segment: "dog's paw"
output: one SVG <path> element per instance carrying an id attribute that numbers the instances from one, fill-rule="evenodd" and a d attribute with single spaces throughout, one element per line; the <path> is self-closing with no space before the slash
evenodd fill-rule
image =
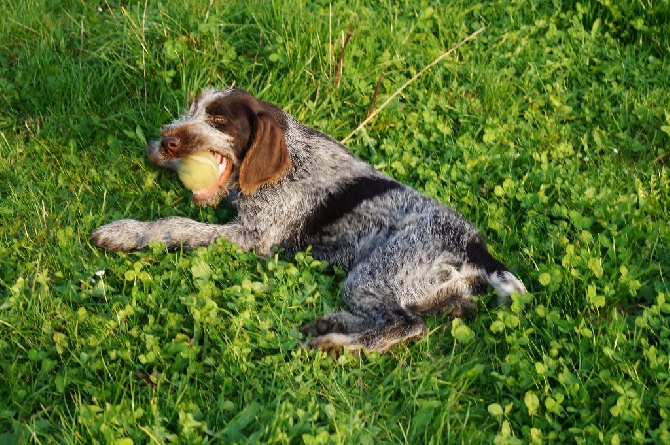
<path id="1" fill-rule="evenodd" d="M 95 245 L 109 251 L 131 251 L 148 245 L 147 223 L 129 219 L 124 219 L 107 224 L 93 231 L 91 235 L 91 242 Z"/>
<path id="2" fill-rule="evenodd" d="M 334 333 L 323 335 L 314 337 L 302 345 L 305 347 L 326 352 L 328 356 L 334 359 L 338 358 L 343 354 L 345 350 L 354 354 L 359 353 L 362 348 L 362 346 L 356 343 L 353 338 L 349 335 Z"/>
<path id="3" fill-rule="evenodd" d="M 314 337 L 331 333 L 340 333 L 344 331 L 342 324 L 328 317 L 324 316 L 316 319 L 314 322 L 304 325 L 301 329 L 302 334 L 306 336 L 310 335 Z"/>

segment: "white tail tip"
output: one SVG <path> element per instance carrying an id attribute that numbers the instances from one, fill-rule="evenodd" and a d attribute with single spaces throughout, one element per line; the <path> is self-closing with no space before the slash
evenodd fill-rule
<path id="1" fill-rule="evenodd" d="M 512 293 L 525 294 L 526 290 L 523 284 L 515 275 L 508 271 L 497 271 L 488 275 L 487 278 L 488 282 L 493 286 L 497 294 L 501 297 L 509 297 Z"/>

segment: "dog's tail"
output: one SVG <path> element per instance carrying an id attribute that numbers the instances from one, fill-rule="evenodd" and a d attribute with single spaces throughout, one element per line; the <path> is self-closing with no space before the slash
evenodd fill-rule
<path id="1" fill-rule="evenodd" d="M 469 262 L 478 267 L 484 270 L 487 281 L 495 290 L 499 297 L 500 304 L 508 304 L 511 293 L 525 294 L 526 290 L 523 284 L 515 275 L 510 272 L 504 264 L 494 258 L 488 251 L 485 243 L 482 237 L 478 234 L 469 241 L 466 247 L 466 254 Z"/>

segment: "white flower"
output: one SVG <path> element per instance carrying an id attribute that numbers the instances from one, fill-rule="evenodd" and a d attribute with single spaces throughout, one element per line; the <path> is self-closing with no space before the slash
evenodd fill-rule
<path id="1" fill-rule="evenodd" d="M 101 278 L 102 277 L 105 275 L 105 271 L 103 270 L 97 270 L 99 271 L 95 272 L 95 275 Z"/>

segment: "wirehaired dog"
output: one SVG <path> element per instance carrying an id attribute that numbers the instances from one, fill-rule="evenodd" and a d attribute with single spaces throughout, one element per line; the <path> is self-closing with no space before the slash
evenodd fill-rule
<path id="1" fill-rule="evenodd" d="M 92 243 L 110 251 L 127 251 L 143 247 L 153 241 L 162 241 L 169 248 L 205 246 L 221 236 L 247 250 L 268 255 L 276 245 L 289 256 L 312 245 L 312 256 L 340 266 L 349 272 L 343 286 L 343 298 L 349 309 L 323 315 L 303 328 L 303 333 L 311 336 L 305 346 L 338 354 L 345 348 L 384 352 L 399 342 L 421 337 L 428 330 L 421 317 L 428 314 L 445 313 L 460 317 L 471 316 L 477 307 L 473 295 L 485 293 L 488 283 L 493 287 L 504 305 L 512 293 L 525 293 L 525 287 L 504 265 L 490 255 L 478 230 L 456 211 L 388 177 L 354 155 L 334 139 L 302 124 L 280 109 L 241 90 L 204 90 L 181 118 L 163 128 L 160 139 L 147 146 L 147 157 L 157 165 L 174 169 L 181 159 L 195 152 L 210 151 L 219 162 L 219 177 L 214 187 L 193 193 L 193 198 L 199 205 L 216 205 L 227 195 L 238 212 L 236 220 L 226 224 L 207 224 L 180 217 L 170 217 L 149 222 L 124 219 L 103 226 L 92 232 Z"/>

